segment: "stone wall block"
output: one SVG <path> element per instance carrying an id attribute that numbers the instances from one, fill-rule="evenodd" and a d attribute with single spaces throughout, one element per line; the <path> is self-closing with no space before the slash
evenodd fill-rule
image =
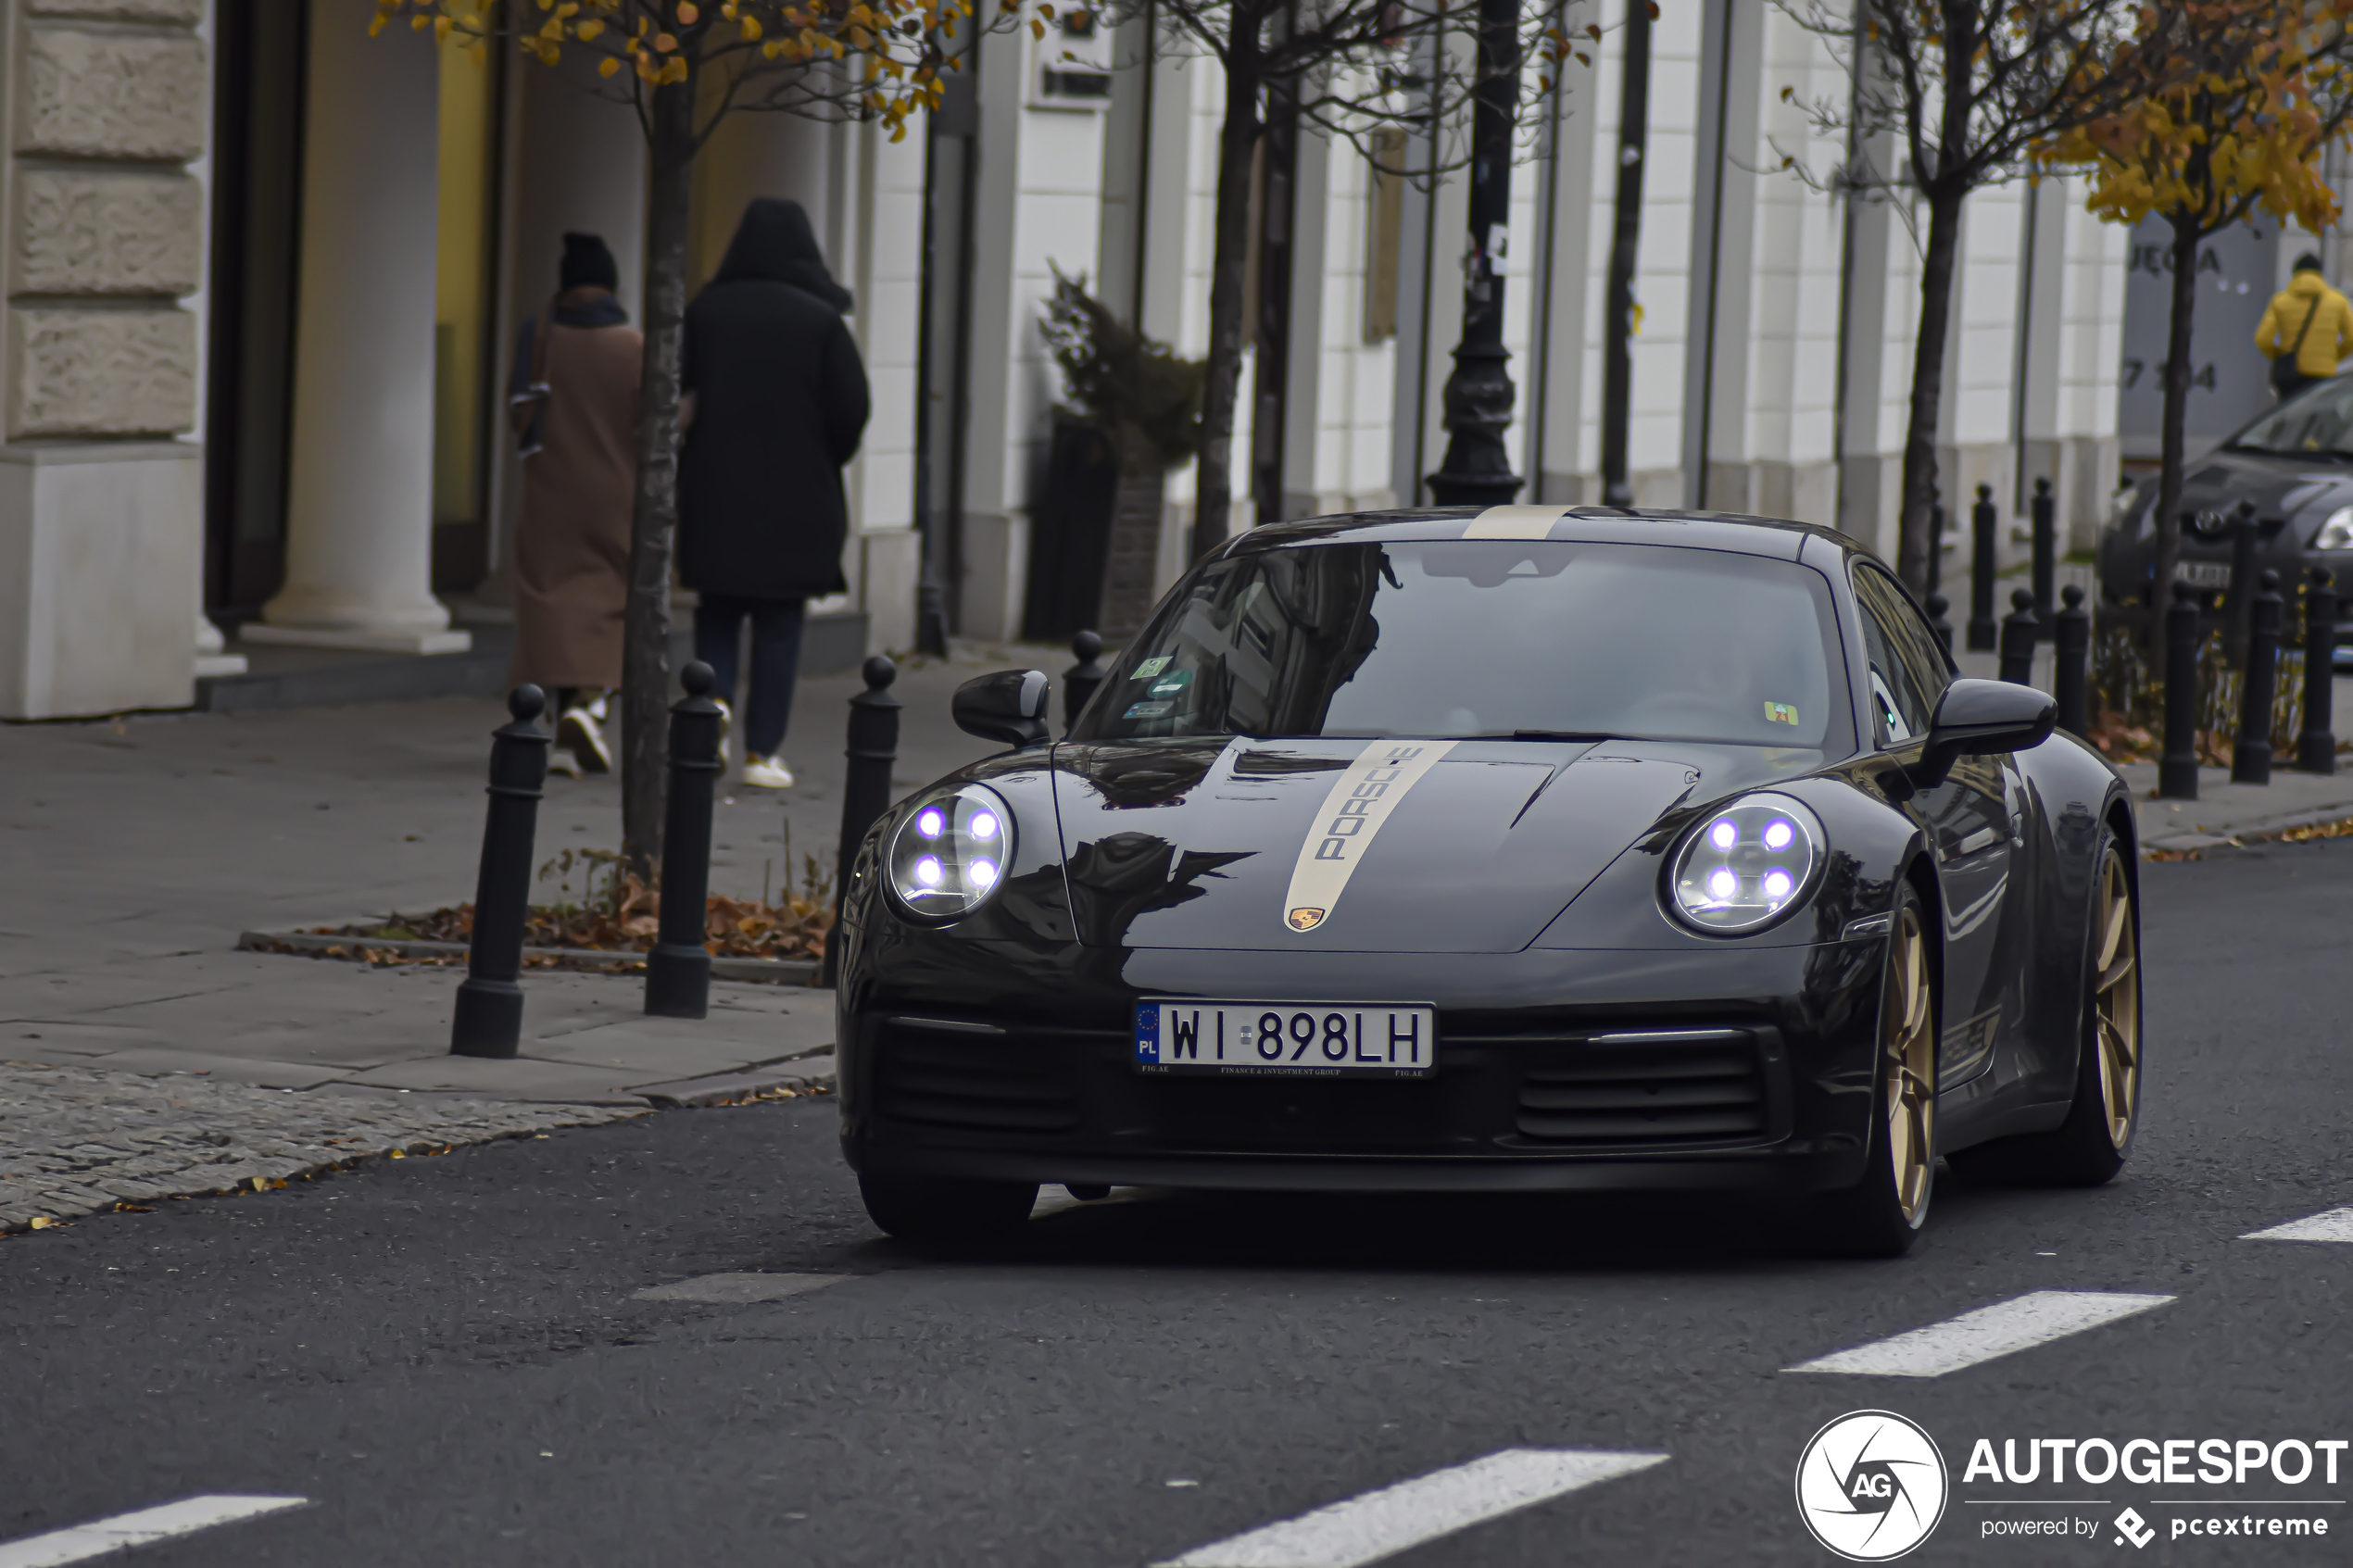
<path id="1" fill-rule="evenodd" d="M 19 308 L 11 312 L 7 377 L 7 433 L 11 438 L 161 435 L 192 429 L 196 409 L 197 321 L 192 313 L 177 309 Z"/>
<path id="2" fill-rule="evenodd" d="M 64 17 L 193 27 L 202 20 L 204 9 L 203 0 L 28 0 L 27 10 L 37 17 Z"/>
<path id="3" fill-rule="evenodd" d="M 30 168 L 19 170 L 14 234 L 13 287 L 18 294 L 112 295 L 191 294 L 200 282 L 204 228 L 203 189 L 195 179 L 177 175 Z"/>
<path id="4" fill-rule="evenodd" d="M 205 146 L 206 54 L 204 43 L 195 36 L 106 31 L 47 23 L 26 28 L 18 98 L 17 151 L 22 154 L 183 162 L 200 156 Z"/>

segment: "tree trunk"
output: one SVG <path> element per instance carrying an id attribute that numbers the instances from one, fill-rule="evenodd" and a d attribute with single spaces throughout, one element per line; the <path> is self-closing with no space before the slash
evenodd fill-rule
<path id="1" fill-rule="evenodd" d="M 1940 544 L 1930 537 L 1938 465 L 1936 447 L 1955 263 L 1964 194 L 1941 192 L 1931 196 L 1931 216 L 1921 284 L 1921 308 L 1916 345 L 1904 458 L 1897 567 L 1903 581 L 1917 596 L 1928 593 L 1930 552 Z"/>
<path id="2" fill-rule="evenodd" d="M 677 463 L 694 100 L 691 83 L 648 90 L 649 174 L 642 368 L 622 699 L 623 856 L 626 869 L 650 884 L 659 872 L 666 788 L 666 737 L 669 699 L 670 583 L 677 490 Z"/>
<path id="3" fill-rule="evenodd" d="M 1236 6 L 1227 62 L 1225 115 L 1220 135 L 1210 299 L 1210 339 L 1206 363 L 1192 555 L 1197 560 L 1226 539 L 1231 510 L 1233 434 L 1247 322 L 1242 320 L 1252 166 L 1260 126 L 1256 9 Z"/>
<path id="4" fill-rule="evenodd" d="M 2187 397 L 2194 368 L 2191 362 L 2197 251 L 2204 235 L 2196 215 L 2171 215 L 2171 290 L 2167 356 L 2164 366 L 2160 480 L 2155 508 L 2157 546 L 2151 583 L 2151 621 L 2146 645 L 2153 651 L 2162 647 L 2162 629 L 2179 557 Z"/>
<path id="5" fill-rule="evenodd" d="M 1122 647 L 1141 627 L 1153 603 L 1166 478 L 1156 449 L 1137 425 L 1124 422 L 1114 436 L 1118 472 L 1101 596 L 1095 627 L 1108 646 Z"/>

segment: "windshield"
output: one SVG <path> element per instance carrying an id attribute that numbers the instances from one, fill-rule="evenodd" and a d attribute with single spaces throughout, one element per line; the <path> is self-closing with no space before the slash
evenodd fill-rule
<path id="1" fill-rule="evenodd" d="M 2224 449 L 2286 456 L 2328 456 L 2353 458 L 2353 378 L 2341 378 L 2308 388 L 2253 423 L 2226 444 Z"/>
<path id="2" fill-rule="evenodd" d="M 1851 751 L 1852 717 L 1826 580 L 1796 563 L 1686 547 L 1538 541 L 1301 544 L 1227 558 L 1200 567 L 1129 648 L 1072 738 L 1100 740 L 1202 735 L 1659 738 Z"/>

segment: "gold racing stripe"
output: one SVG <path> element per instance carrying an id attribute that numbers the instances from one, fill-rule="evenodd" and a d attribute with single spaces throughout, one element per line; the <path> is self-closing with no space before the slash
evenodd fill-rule
<path id="1" fill-rule="evenodd" d="M 1560 505 L 1545 506 L 1509 505 L 1488 508 L 1466 524 L 1462 537 L 1466 539 L 1543 539 L 1549 536 L 1553 525 L 1567 514 L 1567 508 Z"/>
<path id="2" fill-rule="evenodd" d="M 1312 931 L 1327 919 L 1370 846 L 1399 801 L 1458 743 L 1449 740 L 1372 741 L 1332 784 L 1299 852 L 1284 909 L 1285 924 L 1295 933 Z"/>

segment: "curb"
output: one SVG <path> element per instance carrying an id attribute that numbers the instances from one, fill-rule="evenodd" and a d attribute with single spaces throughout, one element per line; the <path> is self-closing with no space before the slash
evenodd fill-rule
<path id="1" fill-rule="evenodd" d="M 2263 819 L 2241 827 L 2214 830 L 2195 830 L 2143 839 L 2141 847 L 2144 857 L 2153 852 L 2177 855 L 2221 847 L 2243 847 L 2260 843 L 2278 841 L 2299 829 L 2353 823 L 2353 815 L 2342 805 L 2320 809 Z M 2343 836 L 2334 834 L 2316 836 Z"/>
<path id="2" fill-rule="evenodd" d="M 463 944 L 409 939 L 384 939 L 283 932 L 240 932 L 236 949 L 366 962 L 371 953 L 415 960 L 463 960 L 471 949 Z M 761 960 L 713 956 L 711 962 L 712 979 L 743 983 L 809 986 L 815 984 L 823 965 L 815 960 Z M 547 960 L 543 967 L 610 974 L 638 974 L 646 969 L 644 954 L 591 949 L 526 947 L 524 959 Z"/>
<path id="3" fill-rule="evenodd" d="M 632 1087 L 626 1092 L 643 1098 L 658 1110 L 716 1107 L 741 1104 L 788 1090 L 803 1092 L 834 1086 L 836 1075 L 836 1059 L 830 1051 L 734 1073 Z"/>

